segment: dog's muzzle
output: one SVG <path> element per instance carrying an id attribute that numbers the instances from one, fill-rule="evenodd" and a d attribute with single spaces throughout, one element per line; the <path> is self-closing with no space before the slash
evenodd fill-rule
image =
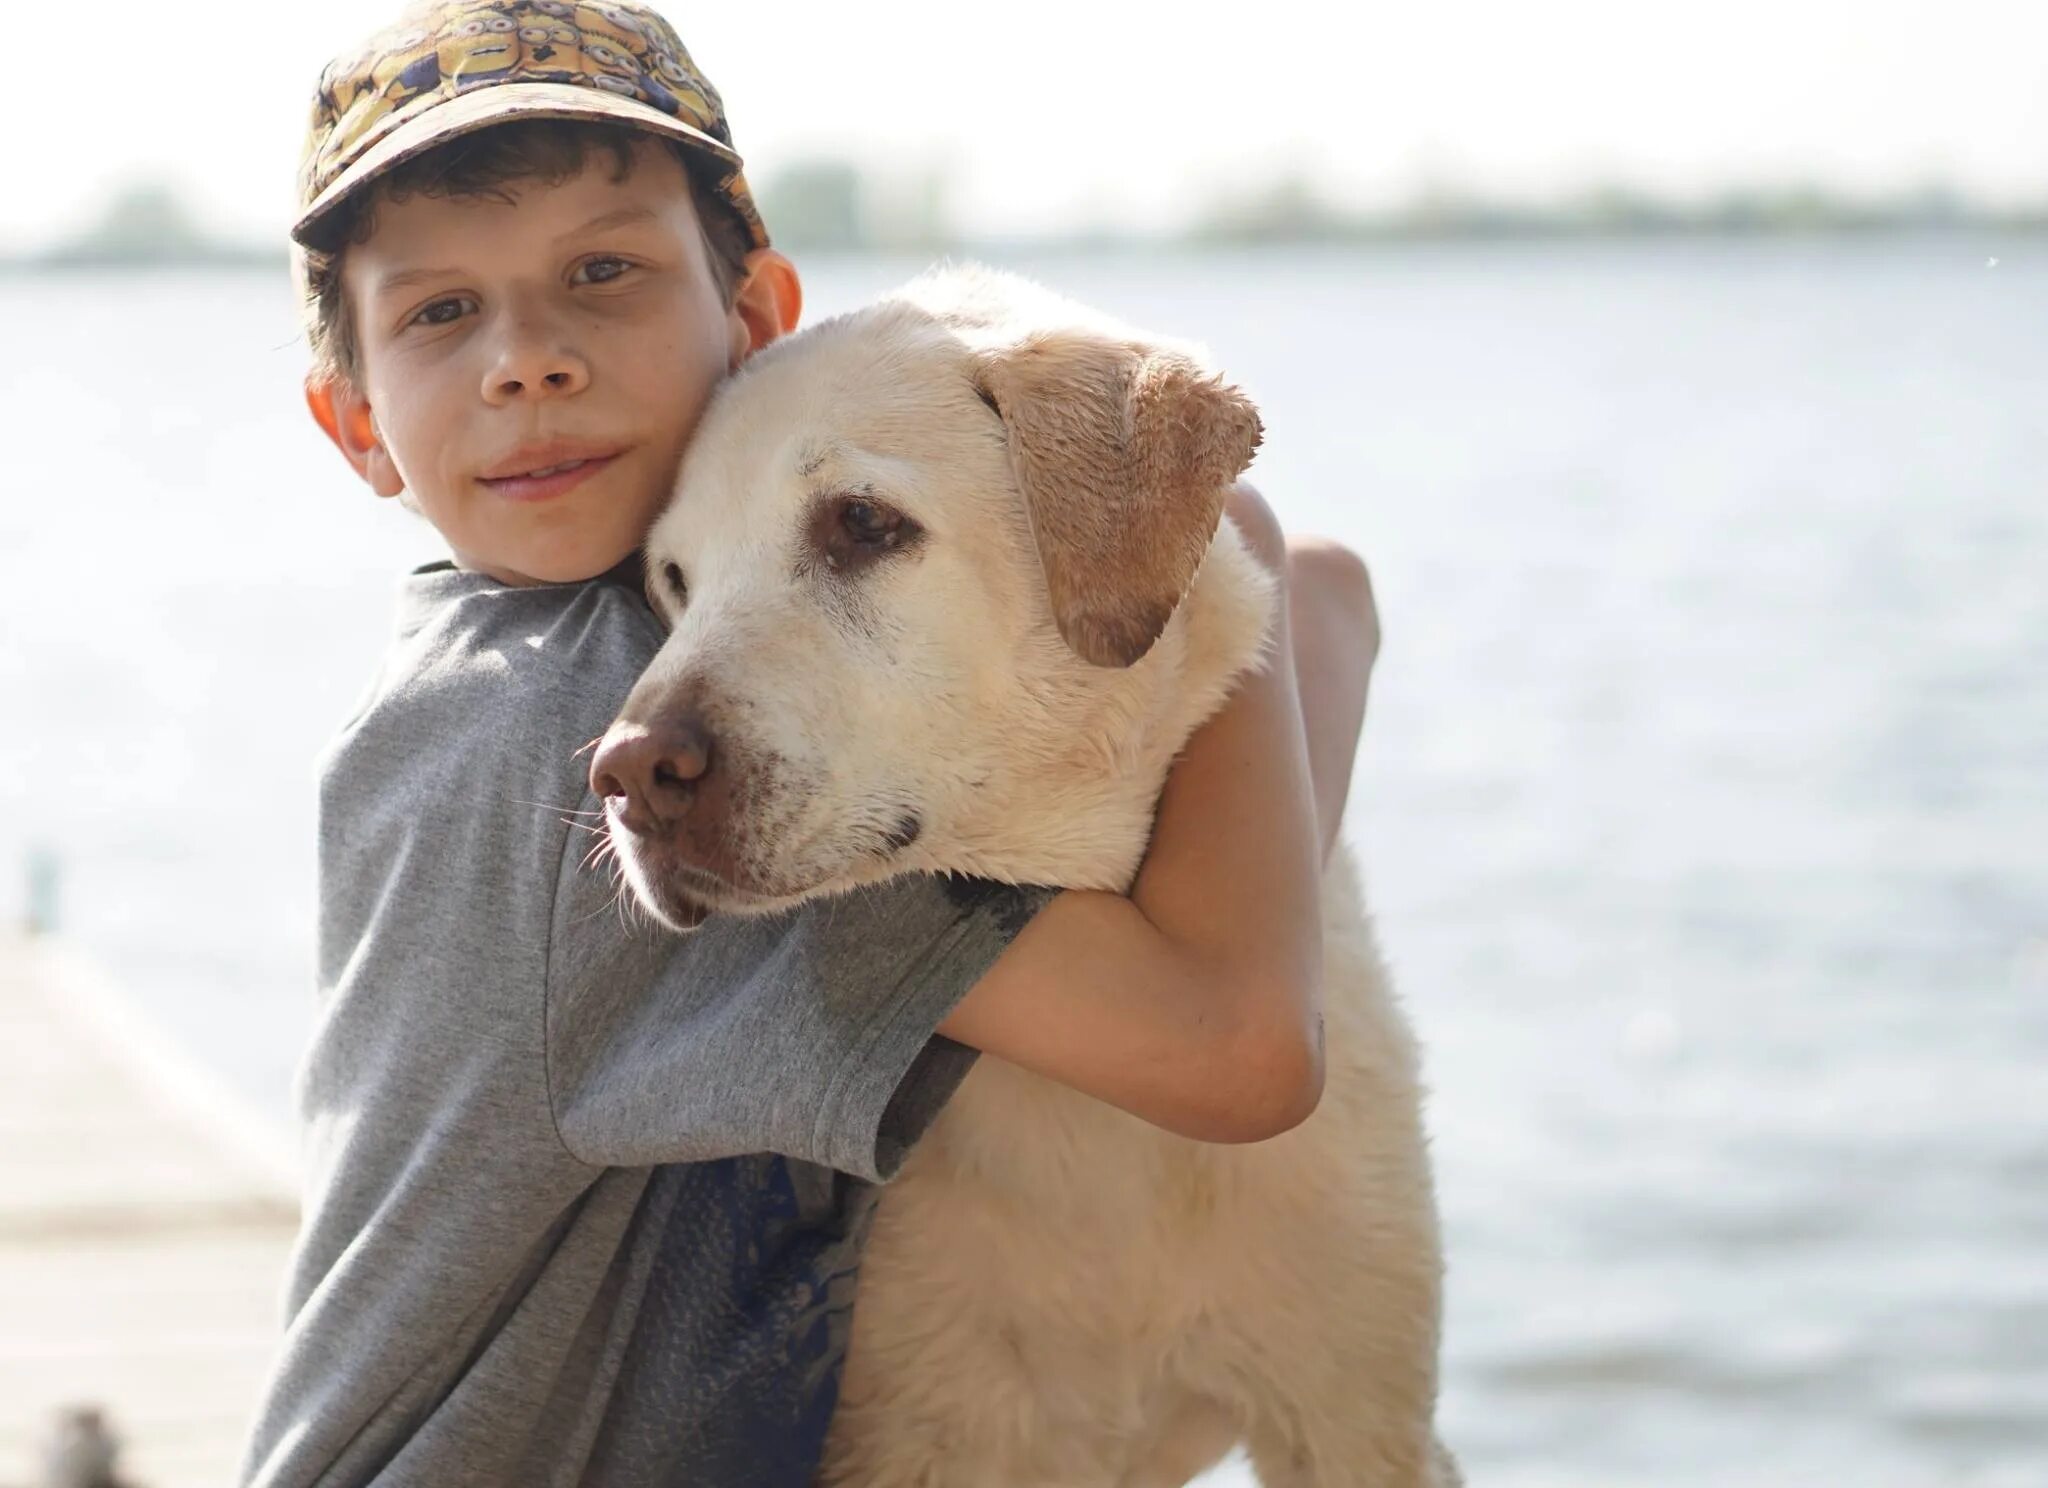
<path id="1" fill-rule="evenodd" d="M 590 786 L 604 802 L 609 828 L 631 874 L 652 892 L 660 912 L 674 923 L 694 924 L 711 908 L 743 908 L 759 893 L 743 860 L 742 797 L 749 793 L 748 774 L 735 750 L 720 739 L 704 711 L 694 706 L 664 710 L 650 721 L 620 718 L 607 732 L 591 763 Z"/>
<path id="2" fill-rule="evenodd" d="M 670 835 L 687 822 L 702 797 L 716 786 L 714 766 L 724 760 L 714 753 L 714 741 L 701 716 L 690 715 L 650 725 L 617 721 L 607 732 L 590 766 L 590 788 L 605 801 L 608 811 L 632 836 Z"/>

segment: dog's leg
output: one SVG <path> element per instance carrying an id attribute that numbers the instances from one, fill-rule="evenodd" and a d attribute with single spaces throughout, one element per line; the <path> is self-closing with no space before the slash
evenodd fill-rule
<path id="1" fill-rule="evenodd" d="M 1136 1452 L 1133 1467 L 1120 1481 L 1117 1488 L 1180 1488 L 1222 1459 L 1243 1436 L 1241 1421 L 1222 1405 L 1200 1396 L 1186 1396 L 1161 1424 L 1153 1440 Z"/>
<path id="2" fill-rule="evenodd" d="M 1329 1181 L 1311 1208 L 1281 1214 L 1272 1232 L 1289 1238 L 1272 1265 L 1248 1261 L 1235 1281 L 1243 1294 L 1234 1315 L 1264 1321 L 1259 1333 L 1248 1329 L 1235 1340 L 1250 1388 L 1248 1437 L 1262 1488 L 1448 1488 L 1457 1480 L 1441 1476 L 1432 1428 L 1436 1398 L 1441 1270 L 1425 1179 L 1412 1172 L 1404 1181 L 1350 1186 Z M 1398 1172 L 1400 1155 L 1384 1150 L 1367 1174 Z M 1313 1161 L 1310 1171 L 1343 1173 L 1336 1156 Z M 1336 1127 L 1337 1135 L 1372 1129 L 1356 1121 Z M 1412 1153 L 1420 1153 L 1419 1134 L 1410 1133 Z M 1384 1117 L 1376 1136 L 1391 1137 Z"/>
<path id="3" fill-rule="evenodd" d="M 1251 1391 L 1248 1437 L 1263 1488 L 1454 1488 L 1458 1478 L 1434 1438 L 1443 1263 L 1423 1133 L 1416 1052 L 1387 987 L 1362 909 L 1353 863 L 1340 851 L 1333 863 L 1325 903 L 1328 1073 L 1324 1098 L 1315 1115 L 1294 1132 L 1242 1152 L 1244 1185 L 1258 1191 L 1261 1228 L 1237 1248 L 1242 1259 L 1221 1317 L 1260 1321 L 1234 1339 Z"/>
<path id="4" fill-rule="evenodd" d="M 1319 1434 L 1308 1439 L 1270 1423 L 1259 1423 L 1251 1432 L 1250 1453 L 1261 1488 L 1461 1488 L 1462 1479 L 1450 1454 L 1435 1440 L 1416 1441 L 1411 1433 L 1376 1431 Z"/>
<path id="5" fill-rule="evenodd" d="M 1324 1285 L 1277 1298 L 1272 1315 L 1286 1317 L 1293 1326 L 1269 1340 L 1246 1340 L 1247 1350 L 1262 1353 L 1246 1434 L 1261 1488 L 1456 1488 L 1458 1479 L 1433 1435 L 1436 1376 L 1438 1274 L 1431 1249 L 1419 1244 L 1395 1245 L 1372 1265 L 1372 1235 L 1361 1228 L 1344 1235 L 1350 1251 L 1348 1268 L 1326 1255 L 1318 1271 L 1313 1242 L 1300 1247 L 1303 1277 L 1322 1276 Z"/>

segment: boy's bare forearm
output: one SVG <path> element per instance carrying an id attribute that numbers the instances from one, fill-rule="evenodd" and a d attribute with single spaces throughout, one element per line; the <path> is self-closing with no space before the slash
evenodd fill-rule
<path id="1" fill-rule="evenodd" d="M 1321 846 L 1294 674 L 1283 539 L 1262 501 L 1241 491 L 1231 509 L 1252 545 L 1283 585 L 1270 659 L 1194 737 L 1167 779 L 1147 856 L 1130 896 L 1080 892 L 1063 894 L 1033 921 L 957 1009 L 942 1031 L 1182 1134 L 1210 1140 L 1250 1140 L 1286 1129 L 1312 1110 L 1321 1088 Z"/>
<path id="2" fill-rule="evenodd" d="M 1163 790 L 1148 856 L 1132 892 L 1133 902 L 1160 930 L 1218 972 L 1233 1010 L 1280 1041 L 1305 1039 L 1319 1050 L 1322 953 L 1318 827 L 1295 672 L 1285 540 L 1264 501 L 1241 486 L 1228 509 L 1251 547 L 1280 583 L 1266 666 L 1245 679 L 1227 705 L 1192 738 Z"/>
<path id="3" fill-rule="evenodd" d="M 1038 914 L 942 1024 L 940 1032 L 1182 1136 L 1216 1143 L 1258 1140 L 1295 1125 L 1306 1114 L 1300 1058 L 1263 1028 L 1245 1028 L 1243 1003 L 1265 1000 L 1261 987 L 1232 982 L 1152 920 L 1128 897 L 1105 892 L 1068 890 Z"/>

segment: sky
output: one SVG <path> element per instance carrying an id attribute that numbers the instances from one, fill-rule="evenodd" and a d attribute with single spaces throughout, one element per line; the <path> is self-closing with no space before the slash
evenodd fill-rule
<path id="1" fill-rule="evenodd" d="M 1535 202 L 1614 182 L 1685 200 L 1740 186 L 1814 182 L 1848 194 L 1892 193 L 1940 178 L 1996 205 L 2048 200 L 2048 4 L 2041 0 L 1440 0 L 1244 0 L 1229 6 L 1126 0 L 906 0 L 758 5 L 671 0 L 663 7 L 724 98 L 756 183 L 783 165 L 820 155 L 850 158 L 881 175 L 947 171 L 955 222 L 970 233 L 1025 236 L 1091 227 L 1163 231 L 1189 219 L 1219 192 L 1304 173 L 1339 205 L 1390 206 L 1434 185 Z M 159 179 L 187 195 L 222 236 L 280 242 L 312 83 L 325 60 L 394 16 L 397 0 L 275 0 L 196 7 L 97 0 L 73 65 L 19 68 L 0 84 L 6 190 L 0 192 L 0 251 L 32 250 L 77 230 L 124 183 Z"/>

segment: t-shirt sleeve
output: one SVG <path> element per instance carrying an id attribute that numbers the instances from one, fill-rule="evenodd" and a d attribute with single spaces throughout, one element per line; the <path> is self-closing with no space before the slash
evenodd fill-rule
<path id="1" fill-rule="evenodd" d="M 767 916 L 716 916 L 687 935 L 648 925 L 603 867 L 586 866 L 587 848 L 573 843 L 563 861 L 548 961 L 547 1026 L 548 1082 L 559 1134 L 570 1153 L 589 1163 L 629 1166 L 708 1160 L 767 1150 L 872 1180 L 889 1178 L 972 1064 L 974 1052 L 936 1034 L 936 1028 L 1052 892 L 919 874 Z"/>

